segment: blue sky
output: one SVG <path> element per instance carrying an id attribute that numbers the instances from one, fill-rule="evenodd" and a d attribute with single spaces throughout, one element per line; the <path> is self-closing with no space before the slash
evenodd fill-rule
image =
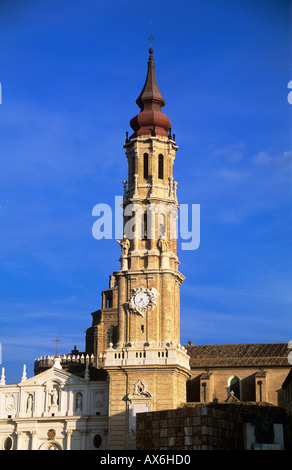
<path id="1" fill-rule="evenodd" d="M 164 111 L 170 118 L 179 148 L 174 165 L 180 203 L 201 205 L 201 241 L 198 250 L 179 252 L 181 272 L 187 277 L 181 289 L 181 343 L 191 340 L 198 344 L 292 341 L 291 320 L 292 293 L 291 242 L 291 107 L 287 100 L 287 84 L 292 79 L 288 1 L 235 0 L 179 1 L 94 0 L 2 1 L 0 7 L 0 81 L 3 87 L 0 115 L 0 339 L 2 346 L 2 361 L 8 383 L 20 381 L 23 362 L 27 365 L 28 375 L 33 375 L 33 358 L 54 353 L 56 335 L 61 339 L 59 353 L 69 353 L 74 346 L 84 350 L 86 328 L 91 325 L 91 312 L 100 308 L 100 291 L 108 286 L 108 276 L 119 267 L 120 248 L 114 240 L 95 240 L 92 235 L 92 208 L 99 203 L 114 204 L 114 196 L 122 194 L 127 165 L 123 147 L 126 131 L 130 131 L 129 120 L 139 112 L 135 101 L 143 86 L 146 75 L 151 21 L 153 25 L 153 44 L 158 84 L 167 104 Z"/>

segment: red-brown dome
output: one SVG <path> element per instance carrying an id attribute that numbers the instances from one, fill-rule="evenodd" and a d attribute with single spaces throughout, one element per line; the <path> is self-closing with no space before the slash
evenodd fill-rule
<path id="1" fill-rule="evenodd" d="M 161 112 L 161 109 L 166 103 L 159 90 L 155 75 L 155 66 L 153 56 L 153 50 L 152 48 L 148 50 L 150 54 L 148 62 L 148 71 L 145 83 L 142 91 L 136 101 L 141 110 L 139 114 L 130 121 L 131 126 L 135 133 L 130 137 L 135 137 L 143 135 L 159 135 L 167 137 L 172 126 L 171 122 L 165 114 Z"/>

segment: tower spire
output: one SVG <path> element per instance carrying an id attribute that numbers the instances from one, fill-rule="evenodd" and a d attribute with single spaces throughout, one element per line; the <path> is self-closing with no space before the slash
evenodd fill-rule
<path id="1" fill-rule="evenodd" d="M 155 71 L 155 66 L 152 47 L 150 47 L 149 52 L 148 67 L 146 79 L 144 86 L 136 101 L 137 104 L 140 108 L 140 113 L 131 120 L 130 124 L 135 133 L 130 137 L 135 137 L 143 135 L 158 135 L 167 137 L 172 125 L 169 119 L 165 114 L 161 112 L 161 109 L 166 103 L 159 89 L 156 78 Z M 152 34 L 149 38 L 153 39 Z"/>

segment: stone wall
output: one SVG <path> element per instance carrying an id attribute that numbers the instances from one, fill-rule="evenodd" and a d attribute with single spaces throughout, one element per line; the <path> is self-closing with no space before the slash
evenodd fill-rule
<path id="1" fill-rule="evenodd" d="M 231 450 L 243 448 L 243 420 L 242 415 L 232 414 L 227 411 L 214 408 L 207 406 L 196 406 L 194 407 L 187 407 L 158 412 L 150 412 L 141 414 L 137 414 L 137 449 L 140 450 L 206 450 Z"/>
<path id="2" fill-rule="evenodd" d="M 137 415 L 136 436 L 137 450 L 231 450 L 267 448 L 272 449 L 284 449 L 283 430 L 283 424 L 286 419 L 285 410 L 267 403 L 257 402 L 241 402 L 232 396 L 228 402 L 194 403 L 183 403 L 180 408 L 158 412 L 149 412 Z"/>

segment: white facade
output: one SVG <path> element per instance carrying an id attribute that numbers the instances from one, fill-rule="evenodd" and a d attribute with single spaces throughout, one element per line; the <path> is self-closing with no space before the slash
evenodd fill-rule
<path id="1" fill-rule="evenodd" d="M 3 370 L 0 385 L 0 450 L 92 450 L 97 449 L 101 450 L 107 448 L 108 417 L 108 383 L 104 381 L 92 381 L 67 372 L 62 370 L 58 357 L 51 368 L 26 380 L 25 371 L 20 383 L 11 385 L 5 385 Z M 87 369 L 84 377 L 88 376 Z"/>

